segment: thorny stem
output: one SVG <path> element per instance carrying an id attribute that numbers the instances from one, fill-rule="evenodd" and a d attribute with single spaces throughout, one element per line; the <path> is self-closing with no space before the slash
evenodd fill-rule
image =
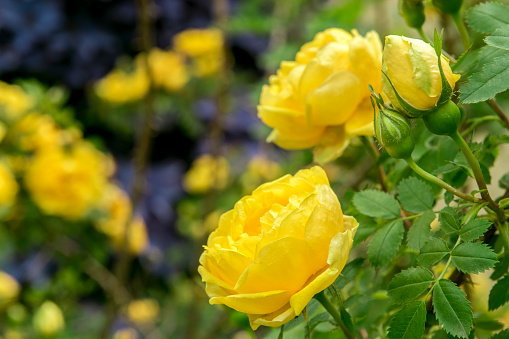
<path id="1" fill-rule="evenodd" d="M 414 160 L 410 157 L 411 158 L 404 159 L 412 170 L 413 170 L 419 175 L 425 179 L 440 186 L 441 187 L 464 200 L 476 203 L 480 200 L 470 195 L 468 195 L 462 192 L 443 181 L 437 177 L 427 172 L 417 165 Z"/>
<path id="2" fill-rule="evenodd" d="M 315 295 L 314 298 L 322 304 L 322 305 L 334 319 L 343 332 L 346 338 L 349 339 L 356 339 L 355 335 L 352 333 L 350 331 L 346 326 L 343 321 L 341 317 L 341 315 L 324 293 L 324 291 L 322 291 Z"/>
<path id="3" fill-rule="evenodd" d="M 456 25 L 460 35 L 463 45 L 463 46 L 466 51 L 470 46 L 471 44 L 469 36 L 465 26 L 460 11 L 457 12 L 452 14 L 451 15 Z"/>

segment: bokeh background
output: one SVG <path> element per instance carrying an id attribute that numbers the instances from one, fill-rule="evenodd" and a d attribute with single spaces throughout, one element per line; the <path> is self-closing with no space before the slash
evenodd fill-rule
<path id="1" fill-rule="evenodd" d="M 4 338 L 228 338 L 277 337 L 279 332 L 264 328 L 252 333 L 246 316 L 224 307 L 210 306 L 197 271 L 198 259 L 208 234 L 216 227 L 219 216 L 258 185 L 309 165 L 313 161 L 311 151 L 288 152 L 264 141 L 270 130 L 255 117 L 260 89 L 282 60 L 292 60 L 301 45 L 326 28 L 356 29 L 362 34 L 374 29 L 383 37 L 388 34 L 419 35 L 405 26 L 394 0 L 213 0 L 0 0 L 0 152 L 0 335 Z M 324 166 L 339 197 L 350 197 L 353 190 L 365 187 L 374 175 L 371 162 L 360 142 L 354 140 L 340 160 Z M 449 18 L 428 5 L 424 30 L 430 36 L 434 27 L 445 27 L 445 46 L 457 57 L 462 45 Z M 315 331 L 315 338 L 330 338 L 329 327 Z M 489 114 L 488 106 L 474 105 L 476 115 Z M 501 96 L 501 105 L 507 105 L 507 96 Z M 483 41 L 473 36 L 475 44 Z"/>

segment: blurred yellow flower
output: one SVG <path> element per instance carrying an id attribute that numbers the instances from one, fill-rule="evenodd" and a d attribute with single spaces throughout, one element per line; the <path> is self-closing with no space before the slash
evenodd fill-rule
<path id="1" fill-rule="evenodd" d="M 223 214 L 215 231 L 211 233 L 200 260 L 199 272 L 206 285 L 211 304 L 223 304 L 248 315 L 252 329 L 256 329 L 261 325 L 275 327 L 283 325 L 301 313 L 313 296 L 331 285 L 339 275 L 347 261 L 358 224 L 355 218 L 343 215 L 339 201 L 330 187 L 325 173 L 319 166 L 299 171 L 295 176 L 287 175 L 258 187 L 250 196 L 246 196 L 236 203 L 234 209 Z"/>
<path id="2" fill-rule="evenodd" d="M 0 161 L 0 207 L 10 207 L 14 202 L 16 198 L 19 188 L 18 184 L 10 168 L 4 163 Z"/>
<path id="3" fill-rule="evenodd" d="M 27 188 L 32 198 L 44 213 L 61 216 L 71 219 L 79 218 L 96 205 L 107 182 L 107 178 L 111 173 L 111 165 L 107 156 L 88 143 L 83 141 L 66 148 L 51 148 L 37 152 L 27 169 L 25 180 Z"/>
<path id="4" fill-rule="evenodd" d="M 16 298 L 20 290 L 20 286 L 18 282 L 10 275 L 0 270 L 0 307 L 4 306 Z"/>
<path id="5" fill-rule="evenodd" d="M 0 112 L 5 114 L 6 118 L 12 120 L 17 118 L 28 110 L 33 104 L 32 100 L 24 90 L 20 87 L 15 85 L 11 85 L 4 82 L 0 81 Z"/>
<path id="6" fill-rule="evenodd" d="M 131 254 L 137 255 L 141 253 L 145 250 L 149 243 L 147 231 L 145 223 L 142 217 L 136 216 L 130 223 L 130 229 L 129 236 L 127 240 L 128 250 Z M 115 247 L 120 250 L 123 246 L 126 234 L 125 233 L 127 229 L 127 223 L 119 232 L 111 235 L 112 242 Z"/>
<path id="7" fill-rule="evenodd" d="M 60 308 L 56 304 L 51 301 L 45 301 L 36 312 L 33 319 L 33 325 L 36 332 L 42 335 L 47 336 L 53 336 L 62 331 L 65 326 L 65 322 L 63 314 Z"/>
<path id="8" fill-rule="evenodd" d="M 41 114 L 35 112 L 31 112 L 20 119 L 15 123 L 9 132 L 10 137 L 15 141 L 22 150 L 31 151 L 45 149 L 52 147 L 57 147 L 82 139 L 81 131 L 77 129 L 72 129 L 64 130 L 59 127 L 49 115 Z"/>
<path id="9" fill-rule="evenodd" d="M 141 324 L 152 323 L 156 321 L 159 315 L 160 309 L 158 302 L 154 299 L 141 299 L 139 300 L 135 300 L 129 303 L 127 307 L 127 315 L 129 319 L 133 322 L 137 324 Z"/>
<path id="10" fill-rule="evenodd" d="M 383 91 L 389 99 L 393 106 L 402 111 L 406 112 L 399 103 L 394 91 L 395 89 L 403 100 L 412 107 L 418 110 L 429 110 L 434 108 L 437 104 L 442 92 L 442 80 L 438 66 L 438 59 L 435 51 L 431 45 L 421 40 L 399 36 L 391 35 L 385 38 L 385 46 L 383 52 L 383 70 L 391 81 L 394 88 L 394 90 L 388 80 L 384 75 L 382 79 Z M 453 74 L 449 64 L 449 60 L 442 55 L 441 62 L 444 74 L 453 89 L 456 82 L 461 76 Z"/>
<path id="11" fill-rule="evenodd" d="M 116 69 L 112 71 L 96 83 L 95 90 L 97 96 L 103 100 L 116 104 L 122 104 L 139 100 L 145 96 L 149 89 L 150 84 L 147 71 L 141 58 L 137 58 L 137 59 L 133 66 L 135 68 L 129 73 L 120 69 Z"/>
<path id="12" fill-rule="evenodd" d="M 317 34 L 311 42 L 304 44 L 296 56 L 296 61 L 283 61 L 277 73 L 269 78 L 269 85 L 263 86 L 258 109 L 258 116 L 267 125 L 274 129 L 266 140 L 286 149 L 304 149 L 314 147 L 314 158 L 319 163 L 326 163 L 340 156 L 349 143 L 351 137 L 361 135 L 373 135 L 373 108 L 370 101 L 369 83 L 378 93 L 381 88 L 381 76 L 382 48 L 378 34 L 372 30 L 363 37 L 354 29 L 351 34 L 341 29 L 331 28 Z"/>
<path id="13" fill-rule="evenodd" d="M 224 37 L 220 29 L 210 28 L 208 29 L 189 29 L 179 33 L 174 38 L 174 49 L 192 58 L 194 73 L 197 77 L 204 77 L 209 76 L 219 71 L 222 67 L 225 61 L 224 46 Z"/>
<path id="14" fill-rule="evenodd" d="M 250 192 L 259 185 L 263 182 L 275 179 L 282 174 L 282 169 L 277 163 L 270 160 L 263 156 L 257 155 L 250 160 L 247 165 L 246 171 L 241 175 L 240 180 L 246 192 Z"/>
<path id="15" fill-rule="evenodd" d="M 187 192 L 195 194 L 202 194 L 214 189 L 220 190 L 227 186 L 230 174 L 230 167 L 227 160 L 221 156 L 216 158 L 208 154 L 206 154 L 197 158 L 193 163 L 189 171 L 184 175 L 183 184 L 184 188 Z"/>
<path id="16" fill-rule="evenodd" d="M 114 339 L 137 339 L 138 337 L 137 333 L 134 329 L 130 328 L 125 328 L 118 330 L 114 333 L 113 338 Z"/>
<path id="17" fill-rule="evenodd" d="M 186 67 L 185 61 L 180 54 L 173 51 L 165 51 L 155 48 L 150 51 L 148 58 L 148 62 L 150 66 L 152 78 L 155 86 L 162 87 L 168 91 L 173 92 L 177 91 L 184 87 L 189 80 Z"/>

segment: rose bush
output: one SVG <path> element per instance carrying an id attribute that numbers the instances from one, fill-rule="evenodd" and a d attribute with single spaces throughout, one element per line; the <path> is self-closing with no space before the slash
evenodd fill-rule
<path id="1" fill-rule="evenodd" d="M 379 36 L 375 31 L 369 31 L 364 38 L 354 29 L 351 34 L 341 29 L 331 28 L 317 34 L 312 41 L 302 46 L 294 61 L 283 61 L 277 73 L 269 78 L 269 84 L 263 87 L 258 108 L 258 116 L 267 125 L 274 129 L 267 139 L 286 149 L 304 149 L 314 147 L 315 162 L 323 163 L 333 160 L 342 154 L 352 136 L 365 135 L 373 135 L 373 109 L 370 102 L 369 83 L 378 92 L 381 88 L 381 68 L 382 48 Z"/>
<path id="2" fill-rule="evenodd" d="M 287 175 L 258 187 L 254 192 L 238 201 L 234 208 L 221 216 L 217 229 L 209 236 L 207 245 L 200 259 L 199 273 L 206 284 L 206 290 L 212 304 L 223 304 L 248 315 L 253 330 L 262 325 L 276 327 L 286 323 L 299 314 L 315 294 L 327 288 L 338 276 L 346 263 L 358 224 L 354 218 L 343 215 L 339 201 L 330 187 L 326 174 L 319 166 L 299 171 L 295 176 Z"/>

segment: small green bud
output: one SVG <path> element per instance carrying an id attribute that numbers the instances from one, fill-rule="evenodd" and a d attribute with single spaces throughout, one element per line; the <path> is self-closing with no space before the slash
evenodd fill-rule
<path id="1" fill-rule="evenodd" d="M 457 105 L 450 100 L 443 104 L 439 106 L 434 110 L 424 115 L 423 119 L 426 126 L 432 133 L 439 135 L 450 135 L 454 134 L 457 130 L 462 120 L 462 113 Z"/>
<path id="2" fill-rule="evenodd" d="M 402 159 L 410 157 L 415 147 L 415 142 L 410 124 L 407 118 L 402 114 L 394 110 L 379 106 L 379 112 L 374 121 L 376 137 L 381 145 L 385 148 L 391 157 L 398 159 Z"/>
<path id="3" fill-rule="evenodd" d="M 408 26 L 419 29 L 421 28 L 425 21 L 424 5 L 422 0 L 399 0 L 399 11 L 400 15 L 404 18 Z"/>
<path id="4" fill-rule="evenodd" d="M 445 13 L 452 14 L 459 12 L 463 3 L 463 0 L 432 0 L 433 5 L 440 10 Z"/>

